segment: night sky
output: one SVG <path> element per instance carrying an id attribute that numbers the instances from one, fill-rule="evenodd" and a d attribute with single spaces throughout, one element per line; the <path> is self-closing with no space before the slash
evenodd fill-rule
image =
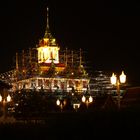
<path id="1" fill-rule="evenodd" d="M 50 15 L 50 29 L 53 35 L 57 40 L 62 49 L 64 48 L 77 49 L 82 48 L 88 60 L 87 62 L 90 66 L 92 70 L 104 70 L 112 72 L 117 72 L 120 74 L 123 69 L 127 75 L 129 82 L 139 86 L 140 82 L 140 65 L 139 60 L 140 53 L 138 49 L 140 45 L 140 2 L 136 2 L 131 1 L 131 3 L 127 1 L 127 3 L 121 1 L 116 3 L 112 1 L 100 0 L 89 1 L 63 0 L 47 0 L 29 0 L 19 1 L 13 0 L 11 1 L 6 1 L 0 4 L 0 48 L 1 46 L 0 55 L 0 72 L 5 72 L 12 69 L 15 53 L 30 47 L 34 47 L 38 43 L 39 39 L 43 37 L 45 31 L 46 23 L 46 7 L 48 6 L 50 10 L 49 17 Z"/>

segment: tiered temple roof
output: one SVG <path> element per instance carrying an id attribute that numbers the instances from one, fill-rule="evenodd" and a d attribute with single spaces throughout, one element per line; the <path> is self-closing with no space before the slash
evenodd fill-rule
<path id="1" fill-rule="evenodd" d="M 49 10 L 47 7 L 47 21 L 45 33 L 43 38 L 39 40 L 39 42 L 36 46 L 35 48 L 29 48 L 29 50 L 24 50 L 23 49 L 21 53 L 16 53 L 16 66 L 14 70 L 13 69 L 11 73 L 7 74 L 9 75 L 3 74 L 0 75 L 2 79 L 5 79 L 13 85 L 13 91 L 24 89 L 38 89 L 36 90 L 43 88 L 49 90 L 54 91 L 56 88 L 60 90 L 64 90 L 68 92 L 73 88 L 78 91 L 82 92 L 86 91 L 90 80 L 87 73 L 82 64 L 82 52 L 80 48 L 78 54 L 77 52 L 65 49 L 63 52 L 64 53 L 60 52 L 60 47 L 57 43 L 55 38 L 52 35 L 50 31 L 49 24 Z"/>

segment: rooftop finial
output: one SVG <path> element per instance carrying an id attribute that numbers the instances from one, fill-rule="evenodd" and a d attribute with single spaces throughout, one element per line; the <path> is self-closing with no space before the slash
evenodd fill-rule
<path id="1" fill-rule="evenodd" d="M 47 37 L 51 38 L 52 36 L 50 32 L 49 25 L 49 8 L 47 6 L 47 21 L 46 25 L 47 23 L 46 27 L 45 36 L 43 37 Z"/>
<path id="2" fill-rule="evenodd" d="M 45 28 L 49 29 L 49 8 L 47 6 L 47 27 Z"/>

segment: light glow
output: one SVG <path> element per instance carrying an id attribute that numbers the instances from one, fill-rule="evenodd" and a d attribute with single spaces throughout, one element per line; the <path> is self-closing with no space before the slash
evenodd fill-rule
<path id="1" fill-rule="evenodd" d="M 61 100 L 57 99 L 56 104 L 57 105 L 59 106 L 60 105 L 60 101 Z"/>
<path id="2" fill-rule="evenodd" d="M 110 79 L 111 80 L 111 84 L 115 85 L 117 81 L 117 78 L 115 74 L 113 73 Z"/>
<path id="3" fill-rule="evenodd" d="M 2 100 L 2 96 L 0 94 L 0 103 Z"/>
<path id="4" fill-rule="evenodd" d="M 126 74 L 125 76 L 124 71 L 122 71 L 122 74 L 120 76 L 120 81 L 121 83 L 125 83 L 126 81 Z"/>
<path id="5" fill-rule="evenodd" d="M 9 94 L 7 97 L 7 102 L 10 102 L 11 100 L 11 96 Z"/>
<path id="6" fill-rule="evenodd" d="M 86 101 L 86 97 L 84 95 L 82 98 L 82 102 L 85 102 Z"/>
<path id="7" fill-rule="evenodd" d="M 59 63 L 59 47 L 55 47 L 45 46 L 43 47 L 39 47 L 38 50 L 38 63 L 51 63 L 52 62 L 52 58 L 54 63 Z"/>
<path id="8" fill-rule="evenodd" d="M 90 95 L 89 100 L 90 103 L 93 102 L 93 97 L 91 96 Z"/>
<path id="9" fill-rule="evenodd" d="M 76 109 L 77 109 L 81 106 L 80 105 L 79 103 L 75 103 L 74 105 L 73 103 L 73 108 Z"/>

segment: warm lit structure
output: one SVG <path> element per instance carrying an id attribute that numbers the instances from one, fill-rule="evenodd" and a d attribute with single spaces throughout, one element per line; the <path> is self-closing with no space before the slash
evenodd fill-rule
<path id="1" fill-rule="evenodd" d="M 38 63 L 46 63 L 44 64 L 52 63 L 52 58 L 53 60 L 53 62 L 56 64 L 60 63 L 59 62 L 59 49 L 60 49 L 57 43 L 56 44 L 56 39 L 52 37 L 52 36 L 49 29 L 48 14 L 47 15 L 47 22 L 46 31 L 44 37 L 45 38 L 42 38 L 39 42 L 37 50 L 38 52 Z M 47 14 L 48 12 L 48 7 L 47 9 Z"/>
<path id="2" fill-rule="evenodd" d="M 82 99 L 82 102 L 86 104 L 86 105 L 88 109 L 89 104 L 93 102 L 93 97 L 91 96 L 88 97 L 87 95 L 87 97 L 83 95 L 81 101 Z"/>
<path id="3" fill-rule="evenodd" d="M 56 90 L 68 92 L 73 92 L 72 88 L 73 90 L 79 94 L 85 92 L 88 88 L 89 82 L 90 80 L 82 64 L 82 51 L 77 52 L 71 51 L 66 49 L 60 52 L 60 48 L 56 41 L 56 40 L 52 35 L 50 31 L 49 26 L 48 7 L 47 10 L 47 24 L 45 34 L 43 38 L 39 40 L 39 42 L 36 46 L 35 48 L 29 48 L 29 50 L 23 50 L 20 54 L 16 52 L 16 67 L 15 69 L 4 74 L 0 75 L 2 80 L 6 79 L 6 81 L 10 83 L 13 86 L 11 91 L 14 92 L 22 90 L 22 89 L 27 90 L 36 90 L 38 91 L 42 89 L 46 92 L 56 92 Z"/>
<path id="4" fill-rule="evenodd" d="M 124 71 L 122 71 L 122 73 L 119 77 L 119 78 L 113 73 L 111 77 L 110 78 L 111 84 L 116 86 L 117 88 L 118 102 L 118 108 L 119 110 L 121 105 L 120 100 L 121 102 L 120 95 L 120 84 L 124 84 L 126 81 L 126 74 L 125 76 Z"/>

